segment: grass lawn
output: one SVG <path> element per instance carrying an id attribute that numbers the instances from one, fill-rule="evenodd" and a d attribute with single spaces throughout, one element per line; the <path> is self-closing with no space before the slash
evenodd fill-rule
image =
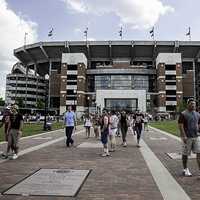
<path id="1" fill-rule="evenodd" d="M 177 120 L 172 120 L 168 121 L 165 121 L 151 122 L 150 125 L 151 126 L 167 132 L 177 136 L 179 136 L 179 133 Z"/>
<path id="2" fill-rule="evenodd" d="M 43 123 L 34 123 L 28 124 L 30 123 L 25 123 L 23 128 L 22 137 L 24 137 L 38 134 L 44 132 L 43 129 Z M 63 122 L 58 122 L 60 123 L 55 122 L 54 124 L 53 122 L 52 129 L 53 130 L 54 130 L 62 128 L 63 124 Z M 4 132 L 3 128 L 0 128 L 0 141 L 4 141 Z"/>

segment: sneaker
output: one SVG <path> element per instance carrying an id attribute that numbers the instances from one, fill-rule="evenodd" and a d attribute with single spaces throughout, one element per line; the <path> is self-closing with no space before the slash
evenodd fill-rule
<path id="1" fill-rule="evenodd" d="M 71 147 L 75 147 L 74 144 L 74 143 L 75 142 L 71 143 Z"/>
<path id="2" fill-rule="evenodd" d="M 10 158 L 13 160 L 17 159 L 18 157 L 18 155 L 16 154 L 12 154 L 14 155 Z"/>
<path id="3" fill-rule="evenodd" d="M 187 168 L 185 169 L 184 169 L 182 173 L 183 173 L 183 176 L 187 177 L 191 177 L 192 175 L 188 168 Z"/>
<path id="4" fill-rule="evenodd" d="M 138 143 L 137 146 L 139 149 L 141 147 Z"/>
<path id="5" fill-rule="evenodd" d="M 116 150 L 114 149 L 110 149 L 109 152 L 114 152 Z"/>
<path id="6" fill-rule="evenodd" d="M 107 156 L 107 153 L 104 153 L 100 156 L 105 157 Z"/>
<path id="7" fill-rule="evenodd" d="M 123 144 L 123 147 L 127 147 L 127 143 L 125 141 Z"/>
<path id="8" fill-rule="evenodd" d="M 106 152 L 106 156 L 110 156 L 110 155 L 109 151 L 107 154 Z"/>

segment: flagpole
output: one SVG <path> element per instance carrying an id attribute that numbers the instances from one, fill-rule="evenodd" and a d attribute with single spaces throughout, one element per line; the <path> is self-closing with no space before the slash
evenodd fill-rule
<path id="1" fill-rule="evenodd" d="M 87 42 L 88 32 L 88 28 L 87 26 L 85 32 L 84 30 L 84 35 L 86 40 L 86 44 L 87 46 Z"/>
<path id="2" fill-rule="evenodd" d="M 122 41 L 123 36 L 123 33 L 122 26 L 119 32 L 119 35 Z"/>
<path id="3" fill-rule="evenodd" d="M 189 41 L 191 41 L 191 30 L 189 26 L 188 31 L 186 34 L 186 36 L 189 36 Z"/>
<path id="4" fill-rule="evenodd" d="M 191 31 L 189 26 L 189 34 L 190 32 L 189 37 L 190 42 L 191 40 Z"/>
<path id="5" fill-rule="evenodd" d="M 25 32 L 24 37 L 24 46 L 26 46 L 26 38 L 28 34 L 28 33 Z"/>
<path id="6" fill-rule="evenodd" d="M 154 27 L 152 27 L 152 28 L 149 33 L 150 33 L 150 35 L 154 42 L 155 40 Z"/>
<path id="7" fill-rule="evenodd" d="M 86 44 L 87 42 L 87 31 L 86 33 Z"/>
<path id="8" fill-rule="evenodd" d="M 52 27 L 49 32 L 48 34 L 48 38 L 49 36 L 52 40 L 53 36 L 53 31 L 54 31 L 53 27 Z"/>

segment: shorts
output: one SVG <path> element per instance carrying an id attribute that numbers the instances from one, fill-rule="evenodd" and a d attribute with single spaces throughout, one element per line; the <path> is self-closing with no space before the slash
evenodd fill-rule
<path id="1" fill-rule="evenodd" d="M 85 126 L 86 129 L 90 129 L 91 126 Z"/>
<path id="2" fill-rule="evenodd" d="M 111 135 L 115 136 L 117 131 L 117 128 L 110 128 L 109 131 L 109 135 Z"/>
<path id="3" fill-rule="evenodd" d="M 8 145 L 14 148 L 14 150 L 18 150 L 19 149 L 19 145 L 20 133 L 19 135 L 18 130 L 14 129 L 12 129 L 9 131 L 8 138 Z"/>
<path id="4" fill-rule="evenodd" d="M 108 133 L 106 132 L 102 132 L 101 135 L 101 141 L 103 145 L 104 143 L 104 145 L 108 143 Z"/>
<path id="5" fill-rule="evenodd" d="M 191 153 L 191 151 L 194 153 L 200 153 L 200 137 L 196 137 L 194 138 L 187 138 L 186 143 L 183 142 L 182 147 L 182 155 L 187 155 L 188 157 Z"/>

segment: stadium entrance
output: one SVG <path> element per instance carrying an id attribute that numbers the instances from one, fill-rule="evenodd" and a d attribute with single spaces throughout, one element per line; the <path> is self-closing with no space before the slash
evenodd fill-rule
<path id="1" fill-rule="evenodd" d="M 138 99 L 134 98 L 129 98 L 131 99 L 104 99 L 105 103 L 105 108 L 108 110 L 123 111 L 121 110 L 129 111 L 133 111 L 138 110 Z"/>
<path id="2" fill-rule="evenodd" d="M 146 112 L 146 90 L 96 90 L 96 106 L 102 110 L 105 108 L 109 110 L 119 110 L 117 111 L 123 110 L 132 111 L 139 110 L 142 112 Z"/>

